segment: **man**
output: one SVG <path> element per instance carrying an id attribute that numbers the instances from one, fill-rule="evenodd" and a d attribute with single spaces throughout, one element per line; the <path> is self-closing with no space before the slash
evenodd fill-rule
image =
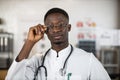
<path id="1" fill-rule="evenodd" d="M 59 8 L 51 8 L 46 14 L 44 18 L 44 25 L 39 24 L 30 28 L 29 31 L 27 39 L 22 49 L 10 68 L 6 77 L 6 80 L 110 80 L 110 79 L 107 73 L 101 64 L 94 56 L 92 53 L 88 53 L 83 50 L 73 47 L 69 44 L 68 35 L 69 31 L 71 30 L 71 26 L 69 23 L 69 17 L 67 13 L 63 10 Z M 43 55 L 38 54 L 34 55 L 31 59 L 27 59 L 29 55 L 31 50 L 35 43 L 39 41 L 44 37 L 44 33 L 46 33 L 51 43 L 51 48 Z"/>

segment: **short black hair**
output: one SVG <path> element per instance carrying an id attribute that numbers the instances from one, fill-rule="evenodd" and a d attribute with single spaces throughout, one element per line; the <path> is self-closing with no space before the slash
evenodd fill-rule
<path id="1" fill-rule="evenodd" d="M 64 10 L 59 8 L 53 8 L 49 10 L 48 10 L 44 17 L 44 23 L 48 15 L 52 14 L 53 13 L 59 13 L 64 15 L 68 20 L 69 22 L 69 17 L 68 13 Z"/>

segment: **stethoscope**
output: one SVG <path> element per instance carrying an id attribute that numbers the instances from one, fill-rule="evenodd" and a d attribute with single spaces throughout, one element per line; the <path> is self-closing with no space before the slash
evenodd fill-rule
<path id="1" fill-rule="evenodd" d="M 43 68 L 45 71 L 45 80 L 47 80 L 47 74 L 48 76 L 47 71 L 47 69 L 44 65 L 44 63 L 46 56 L 50 50 L 51 49 L 48 49 L 45 54 L 43 58 L 43 60 L 41 64 L 42 65 L 38 67 L 34 75 L 34 79 L 32 80 L 36 80 L 36 77 L 38 74 L 39 69 Z M 63 68 L 60 69 L 61 74 L 63 77 L 64 73 L 65 72 L 63 72 L 66 66 L 66 64 L 73 51 L 73 47 L 74 46 L 70 45 L 71 46 L 71 50 L 64 63 Z"/>

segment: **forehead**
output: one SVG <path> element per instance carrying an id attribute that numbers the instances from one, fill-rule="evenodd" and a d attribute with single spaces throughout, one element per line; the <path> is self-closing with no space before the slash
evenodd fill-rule
<path id="1" fill-rule="evenodd" d="M 68 20 L 65 15 L 64 15 L 60 13 L 53 13 L 49 14 L 46 18 L 45 23 L 49 23 L 54 21 L 55 22 L 67 22 Z"/>

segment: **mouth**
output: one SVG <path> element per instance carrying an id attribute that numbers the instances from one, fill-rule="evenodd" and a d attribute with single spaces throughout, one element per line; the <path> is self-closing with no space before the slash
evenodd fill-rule
<path id="1" fill-rule="evenodd" d="M 57 35 L 53 36 L 53 38 L 57 40 L 62 38 L 62 35 Z"/>
<path id="2" fill-rule="evenodd" d="M 63 36 L 54 36 L 54 39 L 59 39 Z"/>

